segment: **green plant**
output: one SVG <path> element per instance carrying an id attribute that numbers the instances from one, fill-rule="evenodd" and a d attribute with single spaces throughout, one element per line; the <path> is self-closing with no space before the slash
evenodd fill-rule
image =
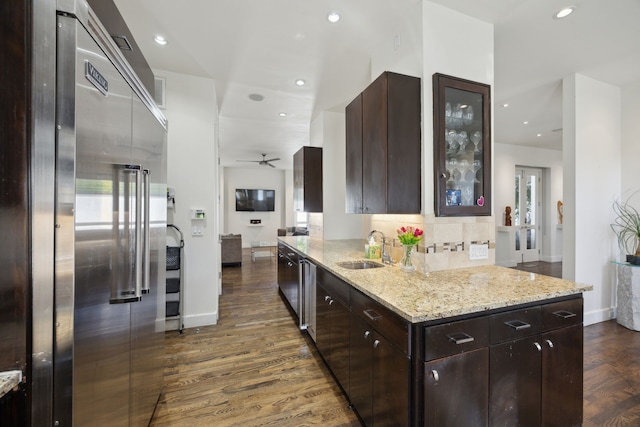
<path id="1" fill-rule="evenodd" d="M 640 257 L 640 227 L 640 214 L 636 208 L 630 204 L 630 199 L 638 192 L 635 192 L 625 200 L 614 200 L 612 207 L 616 217 L 611 227 L 617 237 L 619 248 L 629 254 L 635 254 L 635 256 Z"/>

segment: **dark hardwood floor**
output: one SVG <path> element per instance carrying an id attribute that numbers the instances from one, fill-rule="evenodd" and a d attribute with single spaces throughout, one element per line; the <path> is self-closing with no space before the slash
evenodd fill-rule
<path id="1" fill-rule="evenodd" d="M 276 263 L 275 259 L 261 258 L 252 263 L 249 250 L 245 250 L 242 267 L 227 267 L 223 269 L 223 292 L 219 303 L 220 317 L 218 325 L 186 330 L 181 335 L 174 331 L 166 333 L 165 390 L 150 427 L 252 426 L 271 426 L 286 427 L 315 425 L 333 427 L 361 426 L 308 337 L 297 329 L 278 292 L 276 281 Z M 584 327 L 584 427 L 607 426 L 640 426 L 640 333 L 628 330 L 612 321 Z"/>
<path id="2" fill-rule="evenodd" d="M 640 426 L 640 333 L 622 327 L 613 320 L 588 326 L 584 330 L 584 427 L 609 426 Z"/>
<path id="3" fill-rule="evenodd" d="M 292 426 L 361 426 L 355 415 L 348 407 L 348 402 L 326 368 L 308 335 L 297 328 L 287 308 L 279 295 L 276 280 L 276 258 L 258 258 L 252 263 L 249 250 L 244 250 L 242 267 L 223 267 L 223 290 L 219 304 L 219 321 L 217 325 L 185 330 L 182 335 L 169 331 L 166 336 L 167 360 L 165 371 L 165 390 L 150 426 L 161 427 Z"/>
<path id="4" fill-rule="evenodd" d="M 519 263 L 514 268 L 518 270 L 526 271 L 534 273 L 546 275 L 559 278 L 562 278 L 562 262 L 552 262 L 554 263 L 539 261 L 534 262 Z"/>

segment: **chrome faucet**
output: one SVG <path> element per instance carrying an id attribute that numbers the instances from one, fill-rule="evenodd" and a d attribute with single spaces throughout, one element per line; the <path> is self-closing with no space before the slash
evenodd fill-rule
<path id="1" fill-rule="evenodd" d="M 381 236 L 382 250 L 381 259 L 383 264 L 387 264 L 392 265 L 393 261 L 390 255 L 390 254 L 387 253 L 386 248 L 387 239 L 384 234 L 381 231 L 377 230 L 372 230 L 369 234 L 367 240 L 369 242 L 374 234 L 378 234 Z"/>

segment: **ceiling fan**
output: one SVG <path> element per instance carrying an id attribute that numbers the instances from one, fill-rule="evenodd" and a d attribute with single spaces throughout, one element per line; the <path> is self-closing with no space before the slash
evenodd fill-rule
<path id="1" fill-rule="evenodd" d="M 277 167 L 270 163 L 271 162 L 276 161 L 281 159 L 279 158 L 266 159 L 266 154 L 262 152 L 262 160 L 236 160 L 239 162 L 253 162 L 257 163 L 262 166 L 267 166 L 267 165 L 273 168 Z"/>

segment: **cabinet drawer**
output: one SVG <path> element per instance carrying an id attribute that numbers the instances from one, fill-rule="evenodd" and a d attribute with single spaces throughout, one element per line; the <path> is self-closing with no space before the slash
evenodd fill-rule
<path id="1" fill-rule="evenodd" d="M 409 323 L 393 312 L 367 296 L 351 287 L 351 308 L 354 313 L 360 317 L 388 340 L 395 346 L 406 354 L 409 354 L 409 333 L 410 327 Z"/>
<path id="2" fill-rule="evenodd" d="M 540 306 L 492 315 L 490 319 L 490 330 L 491 344 L 494 344 L 506 341 L 513 340 L 532 335 L 537 334 L 541 332 L 541 311 Z"/>
<path id="3" fill-rule="evenodd" d="M 349 299 L 351 286 L 329 272 L 322 268 L 317 268 L 316 275 L 316 280 L 329 294 L 334 299 L 336 299 L 344 304 L 344 305 L 349 306 Z"/>
<path id="4" fill-rule="evenodd" d="M 583 299 L 580 298 L 548 304 L 542 306 L 542 326 L 545 331 L 556 329 L 582 323 L 583 321 Z"/>
<path id="5" fill-rule="evenodd" d="M 481 318 L 464 320 L 425 328 L 425 361 L 431 360 L 468 351 L 487 346 L 489 345 L 489 317 L 483 317 Z"/>
<path id="6" fill-rule="evenodd" d="M 279 241 L 278 248 L 278 252 L 287 258 L 291 260 L 297 260 L 299 256 L 296 252 L 288 246 L 280 242 Z"/>

